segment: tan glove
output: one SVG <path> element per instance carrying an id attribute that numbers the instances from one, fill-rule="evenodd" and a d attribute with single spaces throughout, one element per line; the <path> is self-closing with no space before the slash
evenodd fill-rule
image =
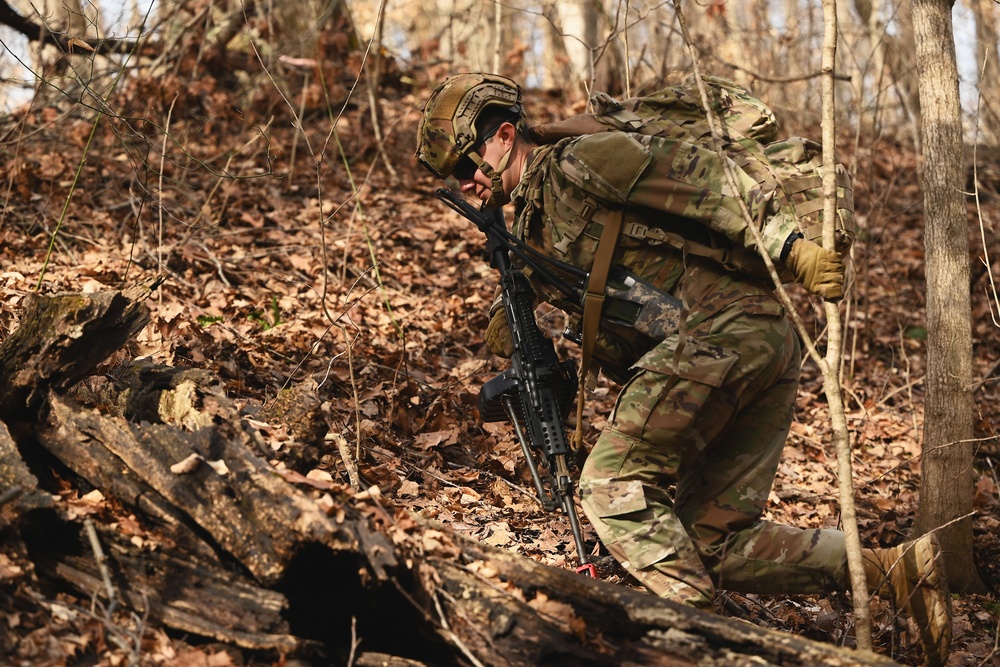
<path id="1" fill-rule="evenodd" d="M 785 263 L 793 274 L 797 282 L 805 286 L 807 290 L 829 300 L 838 300 L 843 297 L 845 274 L 845 267 L 843 258 L 838 252 L 827 250 L 814 242 L 800 238 L 793 242 Z"/>
<path id="2" fill-rule="evenodd" d="M 493 311 L 490 321 L 486 330 L 485 337 L 486 342 L 491 352 L 496 355 L 505 358 L 511 358 L 514 351 L 514 343 L 508 323 L 505 309 L 502 307 Z"/>

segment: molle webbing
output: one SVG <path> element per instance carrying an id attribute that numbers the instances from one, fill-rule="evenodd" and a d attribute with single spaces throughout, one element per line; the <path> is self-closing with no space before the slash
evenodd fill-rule
<path id="1" fill-rule="evenodd" d="M 630 237 L 644 240 L 651 244 L 664 244 L 688 254 L 711 259 L 728 270 L 743 272 L 753 276 L 764 277 L 769 276 L 765 263 L 756 252 L 749 249 L 733 245 L 725 247 L 714 247 L 693 241 L 677 233 L 668 232 L 657 226 L 649 226 L 634 222 L 628 222 L 623 225 L 621 233 Z"/>

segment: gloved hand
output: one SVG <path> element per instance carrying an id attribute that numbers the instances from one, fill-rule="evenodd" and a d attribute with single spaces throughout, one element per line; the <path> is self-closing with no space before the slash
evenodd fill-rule
<path id="1" fill-rule="evenodd" d="M 506 358 L 512 357 L 514 350 L 514 341 L 508 323 L 505 308 L 501 308 L 493 310 L 485 335 L 486 342 L 491 352 L 499 356 Z"/>
<path id="2" fill-rule="evenodd" d="M 845 267 L 842 255 L 834 251 L 827 250 L 815 243 L 804 238 L 799 238 L 793 242 L 785 264 L 793 274 L 797 282 L 805 286 L 807 290 L 826 299 L 835 300 L 842 298 L 844 289 Z"/>

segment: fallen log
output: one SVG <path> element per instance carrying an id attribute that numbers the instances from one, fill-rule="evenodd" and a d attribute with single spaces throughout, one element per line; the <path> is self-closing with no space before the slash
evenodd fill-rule
<path id="1" fill-rule="evenodd" d="M 15 522 L 21 513 L 43 507 L 49 507 L 52 501 L 51 496 L 38 489 L 38 480 L 22 459 L 15 443 L 6 424 L 0 421 L 0 529 Z"/>
<path id="2" fill-rule="evenodd" d="M 463 537 L 404 512 L 392 513 L 376 496 L 331 484 L 324 490 L 272 467 L 262 455 L 263 447 L 208 372 L 135 363 L 110 386 L 96 382 L 72 392 L 53 366 L 34 385 L 19 374 L 17 399 L 36 410 L 31 429 L 19 431 L 18 450 L 41 446 L 67 473 L 133 511 L 140 521 L 162 538 L 158 549 L 123 538 L 110 523 L 100 528 L 101 541 L 108 545 L 106 566 L 83 550 L 61 552 L 59 545 L 79 540 L 79 522 L 57 508 L 21 512 L 17 521 L 42 574 L 80 592 L 148 615 L 166 627 L 247 648 L 343 664 L 362 640 L 367 656 L 357 664 L 534 666 L 552 665 L 890 665 L 888 658 L 840 648 L 679 605 L 642 592 L 577 575 Z M 45 343 L 46 332 L 66 340 L 66 322 L 52 321 L 50 327 L 22 320 L 41 339 L 40 345 L 64 355 L 87 348 L 91 331 L 109 332 L 81 321 L 72 345 Z M 105 318 L 108 309 L 77 308 L 72 316 Z M 59 529 L 77 533 L 71 540 L 51 540 Z M 65 359 L 79 376 L 87 363 Z M 141 318 L 123 317 L 121 326 L 130 330 Z M 88 396 L 102 402 L 100 409 L 79 402 Z M 17 367 L 9 355 L 0 371 Z M 38 456 L 24 456 L 28 468 Z"/>
<path id="3" fill-rule="evenodd" d="M 217 547 L 236 559 L 258 581 L 266 585 L 278 581 L 300 544 L 316 541 L 337 550 L 356 551 L 360 539 L 351 525 L 338 524 L 281 477 L 268 463 L 252 453 L 249 433 L 235 421 L 225 421 L 188 431 L 166 424 L 135 423 L 101 414 L 53 395 L 49 399 L 48 421 L 36 435 L 40 444 L 90 484 L 128 504 L 138 506 L 143 501 L 170 508 L 170 515 L 183 517 L 183 523 L 210 536 Z"/>
<path id="4" fill-rule="evenodd" d="M 837 647 L 699 610 L 695 610 L 628 588 L 583 577 L 566 570 L 552 568 L 511 553 L 463 540 L 456 544 L 462 555 L 458 558 L 428 556 L 418 566 L 439 584 L 425 588 L 431 592 L 442 623 L 482 664 L 507 665 L 571 664 L 576 665 L 678 665 L 721 666 L 758 664 L 791 666 L 832 665 L 894 665 L 887 657 Z"/>
<path id="5" fill-rule="evenodd" d="M 124 292 L 102 292 L 94 294 L 64 294 L 53 296 L 29 295 L 19 326 L 0 345 L 0 420 L 7 422 L 34 414 L 51 386 L 62 392 L 92 372 L 96 366 L 117 351 L 149 322 L 149 310 L 142 302 L 163 281 L 155 279 Z"/>
<path id="6" fill-rule="evenodd" d="M 209 566 L 202 562 L 190 562 L 165 554 L 134 554 L 116 544 L 110 557 L 115 566 L 116 591 L 128 608 L 141 615 L 156 619 L 169 628 L 253 650 L 275 650 L 288 655 L 301 647 L 301 639 L 290 634 L 282 614 L 287 608 L 287 599 L 279 592 L 253 585 L 248 579 L 216 566 Z M 65 556 L 60 560 L 39 562 L 39 568 L 51 577 L 68 583 L 80 594 L 88 597 L 104 589 L 103 574 L 92 558 L 80 556 Z"/>

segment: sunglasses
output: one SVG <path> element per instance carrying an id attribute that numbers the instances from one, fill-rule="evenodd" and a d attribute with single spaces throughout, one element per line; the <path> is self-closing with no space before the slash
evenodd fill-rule
<path id="1" fill-rule="evenodd" d="M 467 156 L 463 156 L 456 165 L 453 171 L 453 176 L 459 180 L 472 180 L 479 167 Z"/>
<path id="2" fill-rule="evenodd" d="M 453 171 L 454 177 L 460 180 L 472 180 L 479 166 L 465 154 L 457 163 Z M 489 131 L 472 146 L 471 151 L 476 151 L 497 133 L 502 123 L 497 125 Z"/>

